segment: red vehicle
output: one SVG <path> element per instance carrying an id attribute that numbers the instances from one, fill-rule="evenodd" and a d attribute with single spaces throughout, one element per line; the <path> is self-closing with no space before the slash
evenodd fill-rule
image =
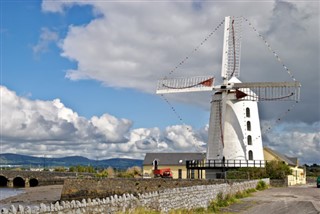
<path id="1" fill-rule="evenodd" d="M 159 177 L 164 178 L 172 178 L 172 173 L 170 168 L 166 168 L 162 169 L 157 169 L 153 170 L 154 177 L 157 178 Z"/>

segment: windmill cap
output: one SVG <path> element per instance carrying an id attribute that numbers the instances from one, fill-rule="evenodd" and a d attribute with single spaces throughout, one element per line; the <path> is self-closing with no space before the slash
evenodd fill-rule
<path id="1" fill-rule="evenodd" d="M 241 81 L 236 77 L 234 76 L 227 82 L 232 83 L 241 83 Z"/>

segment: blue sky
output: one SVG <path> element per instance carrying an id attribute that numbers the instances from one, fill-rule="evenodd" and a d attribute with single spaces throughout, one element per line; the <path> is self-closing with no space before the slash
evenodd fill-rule
<path id="1" fill-rule="evenodd" d="M 320 154 L 319 129 L 319 110 L 320 106 L 319 89 L 319 28 L 319 5 L 316 1 L 309 4 L 301 2 L 269 1 L 261 3 L 255 2 L 173 2 L 161 1 L 152 3 L 148 2 L 69 1 L 1 1 L 1 77 L 2 95 L 2 152 L 10 152 L 34 155 L 49 153 L 53 156 L 80 154 L 85 150 L 87 157 L 130 157 L 142 159 L 145 152 L 152 151 L 197 151 L 196 147 L 204 146 L 206 142 L 206 132 L 209 116 L 210 93 L 187 95 L 169 96 L 168 99 L 183 119 L 184 123 L 192 128 L 193 134 L 188 133 L 166 102 L 154 93 L 157 79 L 163 78 L 186 56 L 228 15 L 243 15 L 249 19 L 282 57 L 286 65 L 291 68 L 296 78 L 303 83 L 302 102 L 294 109 L 294 113 L 283 118 L 281 124 L 265 135 L 265 144 L 290 156 L 300 156 L 306 162 L 315 162 Z M 247 26 L 242 49 L 241 77 L 245 80 L 269 80 L 278 79 L 291 80 L 274 59 L 261 42 Z M 219 75 L 221 67 L 221 45 L 223 30 L 218 30 L 212 38 L 186 63 L 177 69 L 176 76 L 193 75 Z M 263 106 L 261 113 L 264 124 L 273 123 L 291 104 L 279 104 L 280 112 L 274 113 L 275 106 Z M 303 156 L 310 150 L 300 148 L 300 139 L 308 139 L 304 146 L 314 152 L 309 159 Z M 38 130 L 41 134 L 43 127 L 50 127 L 51 134 L 44 133 L 38 136 L 31 130 Z M 25 120 L 26 131 L 17 131 L 15 124 L 20 124 Z M 84 140 L 78 147 L 77 140 L 82 136 Z M 22 105 L 13 105 L 14 100 L 19 100 Z M 297 142 L 294 147 L 290 144 L 293 138 Z M 18 117 L 20 109 L 24 116 Z"/>

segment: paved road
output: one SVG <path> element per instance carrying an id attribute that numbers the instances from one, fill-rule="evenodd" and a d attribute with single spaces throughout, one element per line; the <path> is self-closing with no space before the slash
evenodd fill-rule
<path id="1" fill-rule="evenodd" d="M 229 207 L 222 210 L 222 213 L 235 213 L 258 214 L 320 214 L 320 188 L 316 188 L 315 185 L 304 185 L 306 186 L 301 186 L 281 188 L 272 188 L 267 190 L 254 193 L 252 197 L 242 199 L 240 203 L 234 204 Z"/>

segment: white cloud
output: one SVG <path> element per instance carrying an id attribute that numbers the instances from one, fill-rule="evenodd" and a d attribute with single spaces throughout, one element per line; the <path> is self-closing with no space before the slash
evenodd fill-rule
<path id="1" fill-rule="evenodd" d="M 195 151 L 192 139 L 192 133 L 183 126 L 178 126 L 168 127 L 164 132 L 157 128 L 148 128 L 132 129 L 132 122 L 127 119 L 120 119 L 108 114 L 104 114 L 99 117 L 94 115 L 90 120 L 80 116 L 71 109 L 67 107 L 58 99 L 50 101 L 34 100 L 19 96 L 14 92 L 1 85 L 1 103 L 2 107 L 1 122 L 1 152 L 16 153 L 33 155 L 46 154 L 54 156 L 82 155 L 90 158 L 127 157 L 143 159 L 145 152 L 158 151 Z"/>
<path id="2" fill-rule="evenodd" d="M 171 144 L 173 149 L 175 150 L 194 151 L 203 152 L 204 150 L 200 147 L 205 143 L 196 138 L 193 131 L 191 126 L 181 126 L 175 125 L 177 126 L 171 126 L 166 128 L 165 133 L 165 137 L 169 144 Z"/>
<path id="3" fill-rule="evenodd" d="M 58 142 L 57 145 L 69 144 L 74 145 L 85 143 L 86 144 L 92 141 L 98 141 L 102 143 L 122 143 L 132 124 L 131 121 L 124 119 L 119 119 L 107 114 L 105 114 L 100 117 L 93 117 L 89 120 L 80 116 L 70 108 L 65 107 L 63 103 L 58 99 L 51 101 L 32 100 L 18 96 L 12 91 L 1 85 L 2 99 L 2 114 L 1 118 L 2 126 L 2 140 L 8 140 L 13 139 L 13 141 L 26 142 Z"/>
<path id="4" fill-rule="evenodd" d="M 140 2 L 67 1 L 48 1 L 44 0 L 42 6 L 43 11 L 50 12 L 68 13 L 68 8 L 77 5 L 88 5 L 92 7 L 93 12 L 101 15 L 95 17 L 88 24 L 79 26 L 70 25 L 66 37 L 61 40 L 62 56 L 77 62 L 77 68 L 68 69 L 66 77 L 72 80 L 89 79 L 98 80 L 108 87 L 121 88 L 131 88 L 149 93 L 154 93 L 157 80 L 165 76 L 188 55 L 189 59 L 177 69 L 173 76 L 215 75 L 219 80 L 221 65 L 221 58 L 223 26 L 211 37 L 193 54 L 189 55 L 217 25 L 228 15 L 241 16 L 248 18 L 278 54 L 297 80 L 301 81 L 303 87 L 301 94 L 303 101 L 295 110 L 297 114 L 287 116 L 286 120 L 290 121 L 298 119 L 305 122 L 312 123 L 320 120 L 320 114 L 316 109 L 320 109 L 320 102 L 314 102 L 315 98 L 319 100 L 319 63 L 319 4 L 315 3 L 275 1 L 265 2 Z M 246 21 L 243 21 L 243 36 L 241 70 L 241 80 L 246 81 L 292 81 L 290 76 L 267 48 L 262 40 L 258 38 Z M 172 96 L 172 98 L 186 103 L 199 105 L 209 110 L 209 101 L 207 94 L 186 95 Z M 274 117 L 272 109 L 276 108 L 273 104 L 273 108 L 265 108 L 261 115 L 264 120 Z M 306 115 L 302 113 L 307 108 L 311 114 Z"/>
<path id="5" fill-rule="evenodd" d="M 49 45 L 54 42 L 57 42 L 59 38 L 58 33 L 50 30 L 51 29 L 46 28 L 42 28 L 41 31 L 40 37 L 38 43 L 32 47 L 34 53 L 37 54 L 47 52 L 49 48 Z"/>
<path id="6" fill-rule="evenodd" d="M 100 117 L 94 116 L 91 118 L 91 122 L 97 129 L 97 131 L 104 134 L 106 138 L 106 141 L 117 142 L 122 142 L 126 141 L 125 135 L 127 134 L 132 125 L 132 122 L 126 119 L 119 119 L 115 117 L 108 114 L 105 114 Z"/>
<path id="7" fill-rule="evenodd" d="M 273 149 L 277 151 L 290 157 L 298 157 L 301 164 L 302 163 L 319 163 L 320 159 L 320 122 L 316 122 L 310 125 L 305 123 L 283 123 L 274 129 L 269 132 L 265 133 L 264 138 L 264 146 L 268 146 Z"/>
<path id="8" fill-rule="evenodd" d="M 203 152 L 206 148 L 208 125 L 199 130 L 194 130 L 191 126 L 183 125 L 168 126 L 163 130 L 156 128 L 144 128 L 132 129 L 132 122 L 127 119 L 120 119 L 106 113 L 100 117 L 94 116 L 90 120 L 80 116 L 70 108 L 68 108 L 58 99 L 51 101 L 33 100 L 19 96 L 14 92 L 1 85 L 2 108 L 1 123 L 1 152 L 7 152 L 34 155 L 44 154 L 56 157 L 61 156 L 80 155 L 95 159 L 104 159 L 112 157 L 123 157 L 143 159 L 146 152 Z M 280 152 L 289 156 L 299 157 L 301 163 L 308 163 L 319 162 L 320 152 L 320 122 L 310 125 L 306 123 L 282 123 L 275 127 L 270 131 L 264 133 L 264 146 L 268 146 Z M 271 124 L 264 121 L 261 126 L 268 126 Z"/>

